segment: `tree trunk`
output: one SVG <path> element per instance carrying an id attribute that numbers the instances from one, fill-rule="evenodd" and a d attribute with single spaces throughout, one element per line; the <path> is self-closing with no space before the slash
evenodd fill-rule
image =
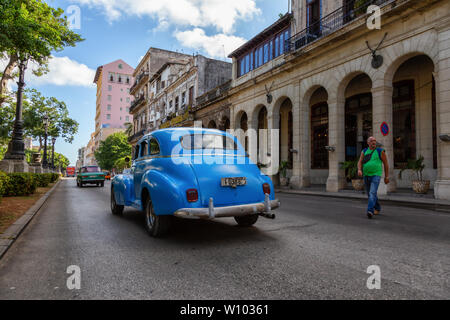
<path id="1" fill-rule="evenodd" d="M 13 72 L 16 67 L 17 67 L 18 57 L 16 54 L 10 55 L 10 59 L 3 73 L 0 84 L 0 107 L 6 99 L 6 94 L 8 93 L 7 86 L 8 82 L 13 79 Z"/>

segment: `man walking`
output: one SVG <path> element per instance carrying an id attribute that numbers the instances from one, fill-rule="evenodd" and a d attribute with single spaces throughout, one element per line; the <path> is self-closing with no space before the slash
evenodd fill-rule
<path id="1" fill-rule="evenodd" d="M 384 180 L 385 184 L 389 184 L 389 167 L 386 155 L 384 150 L 376 147 L 376 139 L 373 137 L 369 137 L 367 141 L 369 148 L 363 150 L 358 163 L 358 175 L 362 177 L 363 175 L 366 190 L 368 197 L 368 202 L 367 215 L 370 220 L 375 213 L 376 216 L 381 211 L 381 207 L 379 203 L 377 193 L 383 171 L 382 165 L 384 165 L 385 176 Z"/>

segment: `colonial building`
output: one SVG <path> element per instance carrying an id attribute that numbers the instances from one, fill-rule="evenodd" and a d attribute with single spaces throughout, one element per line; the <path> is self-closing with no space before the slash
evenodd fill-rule
<path id="1" fill-rule="evenodd" d="M 191 57 L 188 55 L 156 48 L 150 48 L 140 62 L 135 70 L 133 75 L 136 79 L 129 92 L 135 97 L 130 106 L 130 112 L 133 116 L 133 130 L 132 134 L 129 138 L 129 142 L 133 145 L 147 132 L 149 124 L 150 109 L 149 107 L 151 90 L 150 89 L 150 81 L 165 64 L 170 61 L 186 61 Z M 153 93 L 152 100 L 154 97 L 155 92 L 153 90 Z"/>
<path id="2" fill-rule="evenodd" d="M 312 0 L 292 0 L 292 11 L 232 53 L 233 65 L 232 87 L 229 93 L 231 127 L 237 129 L 280 129 L 279 139 L 268 136 L 268 155 L 290 163 L 290 185 L 295 188 L 307 187 L 313 184 L 323 184 L 327 191 L 335 192 L 346 187 L 347 183 L 341 165 L 342 161 L 356 159 L 366 144 L 366 138 L 373 134 L 386 151 L 392 172 L 390 185 L 380 185 L 380 193 L 393 192 L 398 188 L 411 186 L 410 174 L 403 174 L 403 180 L 396 175 L 408 160 L 423 156 L 425 160 L 424 176 L 432 182 L 436 198 L 450 200 L 450 2 L 443 0 L 386 0 L 366 1 L 344 0 L 334 1 Z M 244 135 L 239 138 L 248 144 L 249 154 L 257 161 L 261 144 L 257 136 Z M 378 7 L 381 18 L 381 29 L 373 29 Z M 376 4 L 375 11 L 366 13 L 370 4 Z M 278 182 L 278 175 L 273 175 L 274 182 Z"/>
<path id="3" fill-rule="evenodd" d="M 150 74 L 139 77 L 139 71 L 135 72 L 137 76 L 136 85 L 131 89 L 136 98 L 130 111 L 133 115 L 134 127 L 134 134 L 130 137 L 129 142 L 134 145 L 144 134 L 160 128 L 188 126 L 194 126 L 194 111 L 197 106 L 196 97 L 230 80 L 232 71 L 232 64 L 227 62 L 207 58 L 201 55 L 189 56 L 158 49 L 152 49 L 167 53 L 165 63 L 154 65 L 155 69 L 145 68 L 152 62 L 153 51 L 143 59 L 136 70 L 142 69 L 143 74 Z M 163 62 L 162 57 L 158 62 Z"/>
<path id="4" fill-rule="evenodd" d="M 94 145 L 94 151 L 98 149 L 100 142 L 105 140 L 111 134 L 125 130 L 125 124 L 131 121 L 131 117 L 129 111 L 131 101 L 130 88 L 134 80 L 133 75 L 134 69 L 121 59 L 99 67 L 98 66 L 94 81 L 97 86 L 96 115 L 95 122 Z"/>
<path id="5" fill-rule="evenodd" d="M 202 127 L 207 128 L 213 128 L 225 131 L 230 129 L 230 111 L 231 103 L 228 97 L 229 90 L 231 85 L 231 79 L 223 84 L 196 98 L 197 105 L 193 110 L 195 113 L 195 121 L 201 121 Z"/>

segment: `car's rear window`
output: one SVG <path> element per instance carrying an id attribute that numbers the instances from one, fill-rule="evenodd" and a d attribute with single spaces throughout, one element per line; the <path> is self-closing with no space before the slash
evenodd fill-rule
<path id="1" fill-rule="evenodd" d="M 186 135 L 180 138 L 182 147 L 189 150 L 196 149 L 214 149 L 237 150 L 237 145 L 234 140 L 228 137 L 223 135 L 207 134 L 192 134 L 190 135 Z"/>
<path id="2" fill-rule="evenodd" d="M 82 172 L 90 173 L 99 172 L 100 172 L 100 171 L 99 167 L 87 167 L 83 169 Z"/>

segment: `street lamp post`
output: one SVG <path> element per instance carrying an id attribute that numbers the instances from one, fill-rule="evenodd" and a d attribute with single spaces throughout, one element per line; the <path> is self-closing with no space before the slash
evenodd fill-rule
<path id="1" fill-rule="evenodd" d="M 55 170 L 54 159 L 54 151 L 56 139 L 56 137 L 52 137 L 52 157 L 51 166 L 53 170 Z"/>
<path id="2" fill-rule="evenodd" d="M 7 153 L 5 155 L 4 160 L 25 160 L 25 146 L 23 138 L 23 121 L 22 117 L 23 103 L 22 105 L 23 97 L 23 92 L 25 85 L 24 79 L 25 71 L 27 67 L 28 59 L 21 59 L 19 66 L 19 77 L 17 95 L 15 122 L 11 140 L 9 144 Z"/>
<path id="3" fill-rule="evenodd" d="M 49 119 L 47 115 L 45 115 L 43 119 L 44 126 L 45 128 L 44 141 L 44 145 L 43 164 L 43 168 L 48 168 L 47 149 L 47 141 L 48 129 Z"/>

